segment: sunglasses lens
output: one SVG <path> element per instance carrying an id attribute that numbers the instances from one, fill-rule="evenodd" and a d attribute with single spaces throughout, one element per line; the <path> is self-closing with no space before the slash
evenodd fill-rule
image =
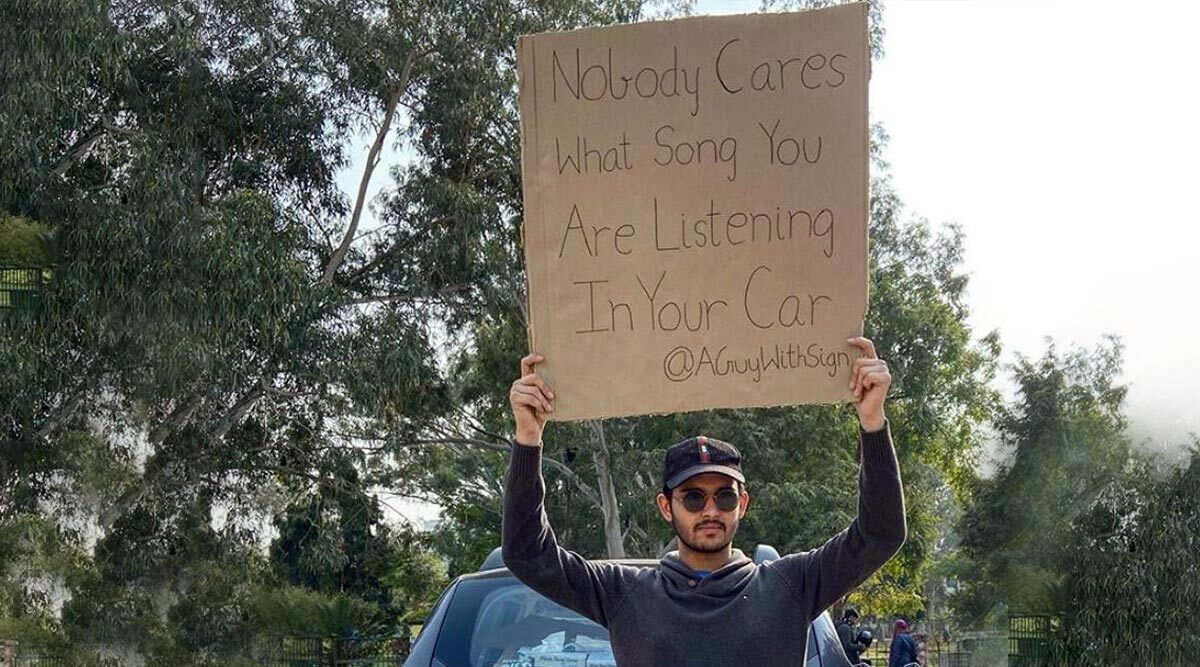
<path id="1" fill-rule="evenodd" d="M 700 491 L 693 490 L 687 492 L 683 497 L 682 502 L 685 508 L 690 512 L 700 512 L 704 507 L 708 497 Z"/>
<path id="2" fill-rule="evenodd" d="M 737 508 L 740 499 L 738 493 L 730 489 L 723 489 L 716 496 L 716 504 L 719 509 L 726 512 L 732 511 Z"/>
<path id="3" fill-rule="evenodd" d="M 696 513 L 702 511 L 707 503 L 708 496 L 700 491 L 696 490 L 690 490 L 684 494 L 681 501 L 684 507 L 690 512 Z M 718 509 L 727 512 L 732 511 L 737 508 L 740 498 L 738 493 L 731 489 L 723 489 L 716 494 L 715 503 Z"/>

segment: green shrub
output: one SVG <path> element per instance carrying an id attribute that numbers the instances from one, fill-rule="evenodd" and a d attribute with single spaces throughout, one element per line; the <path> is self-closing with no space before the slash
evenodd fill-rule
<path id="1" fill-rule="evenodd" d="M 45 267 L 53 264 L 52 240 L 53 236 L 52 230 L 48 226 L 17 216 L 8 216 L 0 213 L 0 266 L 34 266 Z"/>

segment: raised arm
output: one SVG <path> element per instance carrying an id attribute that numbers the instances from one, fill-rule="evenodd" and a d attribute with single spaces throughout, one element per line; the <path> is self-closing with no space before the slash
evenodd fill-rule
<path id="1" fill-rule="evenodd" d="M 897 460 L 883 406 L 892 379 L 885 362 L 877 358 L 873 343 L 863 337 L 847 341 L 862 350 L 863 356 L 856 360 L 850 386 L 860 421 L 858 514 L 849 527 L 815 550 L 787 556 L 771 564 L 787 579 L 809 619 L 814 618 L 835 601 L 854 589 L 888 561 L 901 548 L 906 536 L 904 498 Z"/>
<path id="2" fill-rule="evenodd" d="M 539 355 L 530 355 L 522 359 L 522 376 L 512 384 L 510 400 L 516 422 L 516 432 L 505 489 L 502 536 L 502 551 L 505 564 L 517 578 L 541 594 L 606 626 L 619 608 L 627 592 L 636 584 L 639 573 L 638 568 L 590 561 L 575 553 L 559 547 L 544 510 L 545 486 L 541 471 L 541 440 L 545 423 L 553 408 L 554 395 L 549 386 L 533 369 L 542 359 Z"/>

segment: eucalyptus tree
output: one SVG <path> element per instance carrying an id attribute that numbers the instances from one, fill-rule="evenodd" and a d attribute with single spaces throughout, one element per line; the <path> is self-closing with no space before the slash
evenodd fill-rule
<path id="1" fill-rule="evenodd" d="M 992 478 L 973 482 L 973 501 L 963 514 L 959 531 L 968 565 L 956 603 L 965 621 L 974 623 L 1009 610 L 1028 613 L 1058 613 L 1055 591 L 1063 583 L 1064 555 L 1074 542 L 1073 521 L 1092 510 L 1103 491 L 1119 479 L 1130 458 L 1130 444 L 1125 434 L 1126 419 L 1123 410 L 1126 387 L 1118 382 L 1122 357 L 1120 342 L 1108 337 L 1093 351 L 1073 349 L 1061 354 L 1053 344 L 1040 359 L 1019 358 L 1013 368 L 1018 390 L 1017 398 L 996 420 L 1001 441 L 1012 456 Z"/>
<path id="2" fill-rule="evenodd" d="M 70 1 L 8 4 L 0 12 L 0 213 L 50 229 L 57 244 L 54 277 L 36 310 L 5 319 L 0 350 L 0 524 L 6 537 L 4 575 L 16 591 L 4 613 L 53 619 L 59 609 L 77 640 L 115 644 L 162 661 L 217 645 L 235 633 L 249 587 L 278 576 L 258 545 L 265 524 L 332 492 L 367 500 L 379 483 L 394 481 L 388 457 L 454 413 L 448 385 L 438 366 L 435 321 L 457 326 L 485 308 L 510 262 L 516 239 L 503 221 L 517 208 L 513 43 L 521 33 L 630 19 L 639 3 L 337 0 Z M 396 173 L 384 225 L 366 228 L 366 196 L 385 147 L 404 141 L 416 160 Z M 364 132 L 373 139 L 357 188 L 347 196 L 336 184 L 354 138 Z M 20 583 L 46 580 L 49 594 L 36 596 Z M 333 558 L 346 557 L 346 543 L 332 541 Z"/>
<path id="3" fill-rule="evenodd" d="M 1183 664 L 1197 649 L 1200 590 L 1195 584 L 1200 569 L 1189 546 L 1200 540 L 1200 453 L 1194 436 L 1186 460 L 1172 463 L 1138 450 L 1127 437 L 1124 404 L 1127 387 L 1119 382 L 1123 351 L 1118 340 L 1108 337 L 1092 350 L 1072 349 L 1062 353 L 1053 343 L 1039 359 L 1020 358 L 1013 368 L 1019 393 L 998 419 L 999 434 L 1012 456 L 992 478 L 973 482 L 973 499 L 960 520 L 961 547 L 960 592 L 952 600 L 965 623 L 1002 619 L 1006 613 L 1050 615 L 1057 619 L 1046 664 Z"/>
<path id="4" fill-rule="evenodd" d="M 1052 609 L 1061 616 L 1060 630 L 1053 639 L 1052 664 L 1184 664 L 1200 649 L 1200 568 L 1190 547 L 1200 540 L 1200 439 L 1193 435 L 1187 459 L 1180 465 L 1167 465 L 1141 455 L 1132 456 L 1120 474 L 1100 491 L 1093 505 L 1073 520 L 1058 568 L 1063 577 L 1052 590 Z"/>

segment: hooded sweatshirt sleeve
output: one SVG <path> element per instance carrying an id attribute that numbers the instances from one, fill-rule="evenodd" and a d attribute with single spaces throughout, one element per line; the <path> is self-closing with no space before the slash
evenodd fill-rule
<path id="1" fill-rule="evenodd" d="M 521 581 L 546 597 L 593 620 L 606 627 L 617 611 L 629 589 L 636 584 L 640 568 L 587 560 L 576 553 L 559 547 L 544 509 L 545 485 L 541 470 L 541 447 L 527 446 L 513 441 L 504 497 L 502 539 L 502 552 L 505 565 Z"/>
<path id="2" fill-rule="evenodd" d="M 902 546 L 906 536 L 906 527 L 903 491 L 889 424 L 878 432 L 860 431 L 860 467 L 858 479 L 858 514 L 849 527 L 812 551 L 789 555 L 771 564 L 790 585 L 808 619 L 814 618 L 836 601 L 851 591 L 887 562 Z"/>

